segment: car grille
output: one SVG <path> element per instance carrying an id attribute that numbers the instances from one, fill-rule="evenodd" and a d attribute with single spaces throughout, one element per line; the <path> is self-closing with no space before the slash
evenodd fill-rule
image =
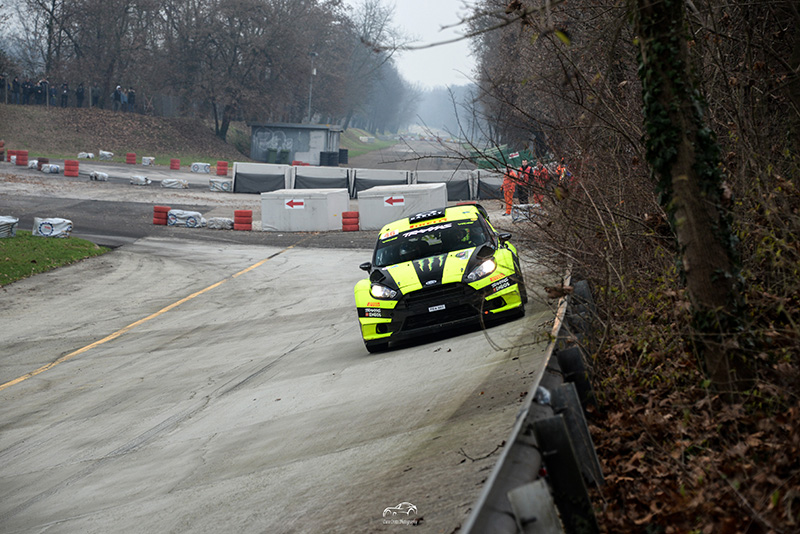
<path id="1" fill-rule="evenodd" d="M 479 316 L 479 312 L 475 307 L 481 300 L 479 293 L 467 285 L 459 283 L 435 286 L 430 288 L 424 288 L 404 296 L 399 304 L 407 310 L 408 315 L 401 329 L 405 331 L 427 327 Z M 428 308 L 445 304 L 445 309 L 437 312 L 429 312 Z"/>

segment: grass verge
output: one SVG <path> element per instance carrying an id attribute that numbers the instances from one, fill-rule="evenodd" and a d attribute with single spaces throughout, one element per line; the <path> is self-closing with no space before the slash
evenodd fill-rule
<path id="1" fill-rule="evenodd" d="M 357 157 L 376 150 L 380 150 L 397 144 L 397 141 L 382 140 L 365 131 L 357 129 L 351 128 L 343 133 L 340 137 L 340 144 L 341 148 L 347 149 L 349 158 Z M 361 141 L 360 137 L 370 138 L 372 142 L 365 142 Z"/>
<path id="2" fill-rule="evenodd" d="M 72 237 L 66 238 L 48 238 L 35 236 L 29 231 L 17 231 L 16 237 L 0 238 L 0 287 L 8 285 L 18 280 L 40 273 L 52 270 L 87 258 L 104 254 L 110 250 L 85 240 Z"/>

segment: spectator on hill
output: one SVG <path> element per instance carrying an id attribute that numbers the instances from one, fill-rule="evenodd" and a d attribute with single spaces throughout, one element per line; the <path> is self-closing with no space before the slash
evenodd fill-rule
<path id="1" fill-rule="evenodd" d="M 90 96 L 91 106 L 96 108 L 99 104 L 100 96 L 100 92 L 101 90 L 97 82 L 94 83 L 90 90 Z"/>
<path id="2" fill-rule="evenodd" d="M 27 106 L 30 102 L 30 98 L 33 91 L 33 85 L 30 78 L 26 77 L 22 84 L 22 104 Z"/>
<path id="3" fill-rule="evenodd" d="M 50 91 L 50 86 L 49 82 L 45 76 L 39 83 L 41 87 L 41 97 L 42 99 L 41 104 L 46 105 L 48 104 L 48 100 Z"/>
<path id="4" fill-rule="evenodd" d="M 34 101 L 35 105 L 42 105 L 46 104 L 46 92 L 44 88 L 43 80 L 41 80 L 33 87 Z"/>
<path id="5" fill-rule="evenodd" d="M 50 85 L 49 89 L 50 105 L 51 106 L 55 107 L 56 105 L 57 90 L 55 86 L 54 85 Z"/>
<path id="6" fill-rule="evenodd" d="M 135 112 L 135 103 L 136 103 L 135 99 L 136 97 L 134 89 L 132 87 L 128 89 L 127 96 L 128 106 L 128 110 L 132 112 Z"/>
<path id="7" fill-rule="evenodd" d="M 121 86 L 117 85 L 115 91 L 111 94 L 112 104 L 112 111 L 118 111 L 121 109 L 122 101 L 122 93 Z"/>
<path id="8" fill-rule="evenodd" d="M 13 80 L 11 85 L 11 89 L 12 103 L 17 105 L 21 104 L 21 100 L 20 96 L 21 92 L 21 84 L 18 77 L 16 75 Z"/>
<path id="9" fill-rule="evenodd" d="M 84 88 L 83 83 L 79 83 L 79 84 L 76 90 L 76 107 L 80 108 L 83 107 L 83 102 L 85 93 L 85 89 Z"/>
<path id="10" fill-rule="evenodd" d="M 61 107 L 65 109 L 68 105 L 69 93 L 69 87 L 68 82 L 64 81 L 61 86 Z"/>

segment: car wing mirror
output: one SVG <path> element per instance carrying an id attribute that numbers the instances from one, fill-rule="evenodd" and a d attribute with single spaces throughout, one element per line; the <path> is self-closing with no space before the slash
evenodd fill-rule
<path id="1" fill-rule="evenodd" d="M 498 234 L 498 238 L 499 238 L 501 244 L 504 244 L 511 239 L 512 235 L 512 234 L 507 232 L 503 232 Z"/>
<path id="2" fill-rule="evenodd" d="M 371 262 L 366 262 L 359 265 L 359 267 L 360 269 L 365 271 L 368 272 L 372 269 L 372 265 Z"/>

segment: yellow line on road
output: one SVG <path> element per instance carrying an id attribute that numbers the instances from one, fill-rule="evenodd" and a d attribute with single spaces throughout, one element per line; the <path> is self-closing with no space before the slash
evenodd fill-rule
<path id="1" fill-rule="evenodd" d="M 54 361 L 26 374 L 8 382 L 0 384 L 0 391 L 17 384 L 46 371 L 79 355 L 91 349 L 115 339 L 126 333 L 132 329 L 157 317 L 169 311 L 182 304 L 218 287 L 228 281 L 259 267 L 271 259 L 293 248 L 298 244 L 317 234 L 314 233 L 294 245 L 289 246 L 272 255 L 229 277 L 213 284 L 182 299 L 109 335 L 104 338 L 79 349 L 63 356 Z"/>

